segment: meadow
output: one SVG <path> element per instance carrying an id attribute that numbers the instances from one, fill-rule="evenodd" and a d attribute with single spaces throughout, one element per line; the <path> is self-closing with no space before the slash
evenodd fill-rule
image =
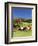
<path id="1" fill-rule="evenodd" d="M 17 25 L 17 29 L 15 26 L 12 33 L 13 38 L 14 37 L 23 37 L 32 36 L 32 30 L 29 30 L 25 31 L 27 30 L 23 31 L 24 30 L 20 31 L 22 30 L 18 30 L 18 27 Z M 18 24 L 16 23 L 13 24 L 18 25 L 21 26 L 19 27 L 24 27 L 30 25 L 28 26 L 32 26 L 32 22 L 28 22 L 26 21 L 24 22 L 23 20 L 22 22 Z"/>
<path id="2" fill-rule="evenodd" d="M 32 31 L 31 30 L 29 31 L 25 32 L 27 31 L 17 31 L 13 33 L 13 37 L 23 37 L 32 36 Z"/>

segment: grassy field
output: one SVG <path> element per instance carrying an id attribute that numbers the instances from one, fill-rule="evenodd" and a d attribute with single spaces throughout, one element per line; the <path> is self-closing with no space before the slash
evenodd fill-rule
<path id="1" fill-rule="evenodd" d="M 23 31 L 17 30 L 15 27 L 14 30 L 16 32 L 13 32 L 13 37 L 21 37 L 32 36 L 32 30 Z M 21 26 L 25 26 L 32 25 L 32 23 L 22 22 L 23 23 L 19 24 Z"/>
<path id="2" fill-rule="evenodd" d="M 29 31 L 25 32 L 27 31 L 17 31 L 13 33 L 13 37 L 21 37 L 32 36 L 32 31 L 31 30 Z"/>

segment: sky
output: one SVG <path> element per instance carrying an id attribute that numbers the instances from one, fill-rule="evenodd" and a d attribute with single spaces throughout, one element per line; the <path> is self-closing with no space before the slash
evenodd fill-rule
<path id="1" fill-rule="evenodd" d="M 29 19 L 27 18 L 31 19 L 32 17 L 32 9 L 30 8 L 31 9 L 27 8 L 28 9 L 24 8 L 12 8 L 12 14 L 14 18 L 22 18 L 27 19 L 25 18 Z"/>

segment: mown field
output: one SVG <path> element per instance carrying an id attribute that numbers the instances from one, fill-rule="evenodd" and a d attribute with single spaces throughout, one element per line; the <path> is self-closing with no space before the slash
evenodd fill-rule
<path id="1" fill-rule="evenodd" d="M 32 31 L 31 30 L 29 31 L 25 32 L 27 31 L 17 31 L 13 33 L 13 37 L 21 37 L 32 36 Z"/>
<path id="2" fill-rule="evenodd" d="M 13 37 L 21 37 L 32 36 L 32 30 L 22 31 L 18 30 L 15 28 L 14 27 Z M 26 26 L 30 25 L 31 27 L 32 23 L 24 22 L 23 22 L 19 24 L 21 28 L 21 26 Z"/>

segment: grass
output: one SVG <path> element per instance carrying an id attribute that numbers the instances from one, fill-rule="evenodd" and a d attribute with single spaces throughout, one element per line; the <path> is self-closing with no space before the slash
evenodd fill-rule
<path id="1" fill-rule="evenodd" d="M 14 28 L 15 33 L 14 31 L 12 35 L 14 37 L 21 37 L 32 36 L 32 30 L 25 31 L 21 31 Z M 32 25 L 32 23 L 23 22 L 19 24 L 21 26 L 19 27 L 24 26 Z"/>
<path id="2" fill-rule="evenodd" d="M 13 33 L 13 37 L 21 37 L 32 36 L 32 31 L 31 30 L 29 31 L 25 32 L 27 31 L 17 31 Z"/>

